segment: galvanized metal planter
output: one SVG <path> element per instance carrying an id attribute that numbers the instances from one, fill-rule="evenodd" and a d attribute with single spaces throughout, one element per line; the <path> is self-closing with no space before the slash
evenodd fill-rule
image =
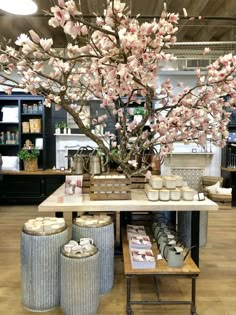
<path id="1" fill-rule="evenodd" d="M 99 258 L 100 254 L 98 250 L 94 255 L 87 257 L 78 257 L 80 258 L 72 257 L 68 257 L 61 253 L 61 308 L 64 315 L 96 315 L 99 306 L 100 300 L 99 292 L 100 274 L 100 260 Z"/>
<path id="2" fill-rule="evenodd" d="M 107 225 L 100 226 L 94 227 L 86 226 L 80 226 L 74 222 L 72 226 L 72 238 L 77 241 L 81 238 L 85 237 L 89 237 L 93 239 L 95 244 L 100 252 L 101 267 L 100 272 L 101 276 L 100 279 L 100 295 L 107 293 L 112 289 L 114 282 L 114 225 L 112 221 Z"/>
<path id="3" fill-rule="evenodd" d="M 21 267 L 22 289 L 22 301 L 24 306 L 31 311 L 42 312 L 58 307 L 60 304 L 60 276 L 59 263 L 61 246 L 65 244 L 68 240 L 68 229 L 66 229 L 60 233 L 49 235 L 32 235 L 22 232 L 21 237 Z"/>

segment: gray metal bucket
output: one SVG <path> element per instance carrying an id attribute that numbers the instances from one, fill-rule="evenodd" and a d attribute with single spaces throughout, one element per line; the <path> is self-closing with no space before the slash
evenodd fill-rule
<path id="1" fill-rule="evenodd" d="M 68 229 L 66 229 L 60 233 L 49 235 L 32 235 L 22 232 L 21 237 L 21 267 L 22 289 L 22 301 L 24 306 L 31 311 L 42 312 L 58 307 L 60 304 L 60 276 L 59 263 L 61 246 L 65 244 L 68 240 Z"/>
<path id="2" fill-rule="evenodd" d="M 100 300 L 99 290 L 100 286 L 100 261 L 99 257 L 100 255 L 99 250 L 97 253 L 91 256 L 82 258 L 73 258 L 65 256 L 61 252 L 61 308 L 64 315 L 96 315 L 99 306 Z"/>
<path id="3" fill-rule="evenodd" d="M 78 226 L 75 222 L 72 226 L 72 239 L 78 241 L 80 238 L 89 237 L 93 239 L 95 244 L 100 252 L 101 267 L 100 274 L 101 274 L 100 281 L 100 295 L 104 294 L 108 292 L 112 289 L 114 282 L 114 226 L 113 222 L 107 225 L 95 227 L 90 227 Z"/>

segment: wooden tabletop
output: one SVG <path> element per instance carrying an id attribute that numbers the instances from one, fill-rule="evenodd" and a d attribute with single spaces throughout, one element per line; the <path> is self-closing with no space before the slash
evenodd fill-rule
<path id="1" fill-rule="evenodd" d="M 197 196 L 195 196 L 193 201 L 186 201 L 182 200 L 178 201 L 149 201 L 143 189 L 134 190 L 136 189 L 131 190 L 131 200 L 90 200 L 89 194 L 74 195 L 70 196 L 64 194 L 65 186 L 64 184 L 52 194 L 37 207 L 40 212 L 54 212 L 61 211 L 59 212 L 93 211 L 111 211 L 115 212 L 124 211 L 213 211 L 218 210 L 218 205 L 214 202 L 206 198 L 202 201 L 198 200 Z"/>
<path id="2" fill-rule="evenodd" d="M 4 170 L 3 169 L 2 174 L 7 175 L 67 175 L 72 173 L 68 171 L 65 171 L 49 169 L 41 170 L 43 169 L 39 169 L 36 171 L 31 172 L 22 170 L 18 171 Z"/>
<path id="3" fill-rule="evenodd" d="M 191 275 L 196 274 L 197 276 L 200 272 L 199 268 L 196 265 L 193 261 L 189 254 L 184 262 L 184 264 L 182 268 L 169 268 L 165 259 L 156 260 L 156 264 L 156 267 L 152 269 L 136 269 L 132 268 L 130 257 L 129 248 L 126 233 L 123 233 L 123 242 L 122 240 L 123 248 L 124 271 L 125 275 Z M 158 251 L 157 246 L 156 244 L 153 244 L 152 248 L 153 254 L 154 252 L 155 260 L 157 257 Z"/>

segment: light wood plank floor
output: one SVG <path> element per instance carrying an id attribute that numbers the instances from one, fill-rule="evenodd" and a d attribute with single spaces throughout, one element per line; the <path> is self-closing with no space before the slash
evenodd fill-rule
<path id="1" fill-rule="evenodd" d="M 200 265 L 201 273 L 197 283 L 197 305 L 198 315 L 236 315 L 236 209 L 227 209 L 209 214 L 208 242 L 206 247 L 201 249 L 200 254 Z M 30 218 L 38 217 L 37 206 L 1 206 L 0 212 L 0 315 L 26 315 L 32 313 L 23 308 L 21 302 L 20 252 L 20 234 L 23 223 Z M 115 283 L 112 291 L 102 297 L 98 315 L 125 315 L 126 293 L 126 286 L 121 257 L 115 257 Z M 189 296 L 190 283 L 186 280 L 177 280 L 170 279 L 161 281 L 161 296 L 169 298 L 181 298 Z M 134 306 L 135 315 L 190 315 L 189 306 Z M 151 279 L 146 278 L 142 280 L 137 280 L 134 285 L 136 298 L 155 298 Z M 60 308 L 43 314 L 62 315 Z M 68 224 L 71 219 L 66 217 Z"/>

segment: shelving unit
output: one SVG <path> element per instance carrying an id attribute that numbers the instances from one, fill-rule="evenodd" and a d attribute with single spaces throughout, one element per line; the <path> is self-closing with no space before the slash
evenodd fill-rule
<path id="1" fill-rule="evenodd" d="M 123 253 L 124 269 L 124 273 L 126 277 L 126 315 L 135 315 L 131 305 L 177 305 L 190 305 L 190 311 L 191 315 L 197 315 L 196 308 L 196 280 L 201 272 L 194 262 L 191 257 L 187 257 L 182 268 L 169 268 L 165 260 L 161 259 L 157 260 L 157 264 L 155 268 L 151 269 L 133 269 L 131 263 L 129 249 L 129 245 L 127 239 L 126 233 L 123 232 L 122 243 Z M 136 300 L 132 298 L 133 289 L 131 285 L 132 279 L 138 277 L 153 278 L 158 286 L 158 279 L 163 277 L 178 278 L 185 278 L 191 281 L 191 290 L 189 293 L 189 299 L 179 300 L 170 300 L 169 298 L 163 299 L 161 298 L 160 293 L 159 286 L 152 290 L 158 293 L 157 296 L 158 300 Z M 158 254 L 158 251 L 156 245 L 153 245 L 152 248 L 155 258 Z"/>
<path id="2" fill-rule="evenodd" d="M 41 139 L 40 141 L 43 145 L 40 151 L 40 155 L 38 159 L 38 163 L 39 169 L 46 169 L 46 140 L 47 140 L 45 124 L 46 110 L 42 104 L 44 99 L 42 96 L 33 96 L 28 94 L 22 93 L 16 93 L 11 95 L 7 95 L 4 93 L 0 95 L 0 153 L 4 156 L 16 156 L 19 150 L 23 147 L 26 140 L 30 140 L 35 147 L 37 144 L 37 139 Z M 6 117 L 3 122 L 4 115 L 2 111 L 3 110 L 12 108 L 13 110 L 17 108 L 18 120 L 11 121 L 11 117 Z M 40 129 L 36 130 L 29 129 L 28 132 L 24 132 L 23 124 L 27 124 L 32 126 L 33 121 L 40 123 Z M 21 163 L 20 168 L 22 171 L 23 167 L 23 163 Z"/>

